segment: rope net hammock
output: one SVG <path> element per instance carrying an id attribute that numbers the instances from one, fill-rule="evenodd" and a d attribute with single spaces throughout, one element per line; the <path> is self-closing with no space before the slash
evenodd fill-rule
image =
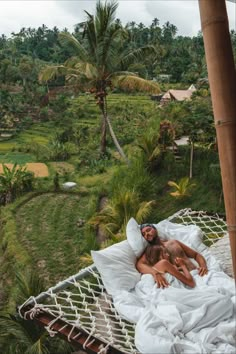
<path id="1" fill-rule="evenodd" d="M 105 354 L 112 353 L 116 354 L 121 353 L 133 354 L 138 353 L 134 343 L 134 329 L 135 325 L 122 319 L 114 307 L 111 296 L 107 294 L 103 284 L 101 278 L 94 265 L 81 270 L 78 274 L 72 276 L 60 283 L 37 296 L 29 298 L 24 304 L 19 307 L 19 312 L 22 317 L 29 320 L 34 320 L 42 324 L 51 336 L 58 334 L 62 336 L 77 347 L 85 350 L 89 353 L 94 353 Z M 198 212 L 187 209 L 183 209 L 168 218 L 169 221 L 186 225 L 198 225 L 202 230 L 204 235 L 203 242 L 208 246 L 212 246 L 211 249 L 216 256 L 223 255 L 224 263 L 228 258 L 227 266 L 225 270 L 230 275 L 232 275 L 232 265 L 230 259 L 230 250 L 226 223 L 222 217 L 218 215 L 209 215 L 202 211 Z M 223 248 L 224 254 L 220 252 Z"/>

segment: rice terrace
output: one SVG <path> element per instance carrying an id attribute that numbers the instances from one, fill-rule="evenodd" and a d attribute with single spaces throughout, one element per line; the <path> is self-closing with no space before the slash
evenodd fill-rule
<path id="1" fill-rule="evenodd" d="M 207 353 L 233 353 L 232 287 L 235 268 L 235 150 L 235 91 L 236 30 L 232 26 L 232 16 L 236 6 L 236 1 L 215 0 L 192 2 L 176 1 L 135 1 L 131 11 L 130 2 L 110 0 L 105 1 L 49 2 L 47 10 L 43 2 L 13 2 L 20 19 L 14 19 L 14 9 L 4 0 L 0 4 L 0 12 L 12 19 L 0 37 L 0 352 L 6 354 L 49 354 L 96 353 L 100 354 L 183 353 L 187 350 Z M 55 26 L 48 23 L 44 11 L 55 14 Z M 33 20 L 21 17 L 20 4 Z M 44 24 L 38 27 L 35 13 Z"/>

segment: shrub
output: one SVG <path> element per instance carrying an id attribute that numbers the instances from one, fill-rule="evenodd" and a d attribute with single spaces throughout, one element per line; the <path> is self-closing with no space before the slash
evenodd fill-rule
<path id="1" fill-rule="evenodd" d="M 107 236 L 111 238 L 119 234 L 121 238 L 125 236 L 125 228 L 129 219 L 132 217 L 136 218 L 139 223 L 143 222 L 149 215 L 151 211 L 155 201 L 142 201 L 138 193 L 132 190 L 129 191 L 124 189 L 120 189 L 113 197 L 99 213 L 90 219 L 89 223 L 95 227 L 100 226 Z"/>
<path id="2" fill-rule="evenodd" d="M 115 172 L 110 182 L 109 188 L 111 192 L 113 191 L 117 192 L 117 185 L 121 190 L 134 191 L 139 194 L 141 200 L 145 200 L 153 195 L 153 191 L 155 183 L 155 179 L 148 171 L 144 161 L 141 157 L 138 159 L 132 159 L 130 166 L 120 166 Z"/>
<path id="3" fill-rule="evenodd" d="M 173 181 L 169 181 L 168 184 L 170 186 L 174 188 L 175 190 L 174 192 L 170 192 L 170 195 L 178 199 L 181 199 L 186 197 L 191 196 L 190 191 L 197 185 L 193 183 L 190 183 L 190 179 L 187 177 L 183 177 L 185 178 L 181 178 L 177 183 Z"/>

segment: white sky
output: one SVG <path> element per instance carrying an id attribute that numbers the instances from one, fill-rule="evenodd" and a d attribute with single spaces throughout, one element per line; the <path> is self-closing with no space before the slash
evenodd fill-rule
<path id="1" fill-rule="evenodd" d="M 10 36 L 11 32 L 19 32 L 22 27 L 31 27 L 36 28 L 44 24 L 49 28 L 56 26 L 61 30 L 66 27 L 72 32 L 75 24 L 85 20 L 84 9 L 91 13 L 95 7 L 95 0 L 7 0 L 0 0 L 0 35 L 3 34 Z M 119 0 L 119 5 L 117 13 L 117 17 L 125 24 L 134 20 L 137 23 L 141 22 L 148 26 L 156 16 L 160 21 L 161 26 L 167 21 L 177 26 L 179 35 L 195 36 L 200 29 L 200 18 L 198 4 L 198 0 Z M 227 1 L 227 6 L 230 28 L 236 30 L 236 4 Z"/>

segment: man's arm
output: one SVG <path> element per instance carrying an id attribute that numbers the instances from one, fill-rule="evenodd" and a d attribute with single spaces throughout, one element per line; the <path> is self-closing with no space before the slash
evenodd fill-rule
<path id="1" fill-rule="evenodd" d="M 195 259 L 199 265 L 198 271 L 200 276 L 202 276 L 208 273 L 208 271 L 206 261 L 204 257 L 199 253 L 187 246 L 179 241 L 177 241 L 180 245 L 184 251 L 187 256 L 187 257 Z"/>
<path id="2" fill-rule="evenodd" d="M 136 263 L 136 267 L 139 272 L 143 274 L 150 274 L 154 277 L 155 281 L 156 282 L 158 287 L 164 288 L 169 286 L 169 284 L 163 275 L 157 270 L 156 270 L 147 264 L 145 254 L 143 254 L 138 260 Z"/>

